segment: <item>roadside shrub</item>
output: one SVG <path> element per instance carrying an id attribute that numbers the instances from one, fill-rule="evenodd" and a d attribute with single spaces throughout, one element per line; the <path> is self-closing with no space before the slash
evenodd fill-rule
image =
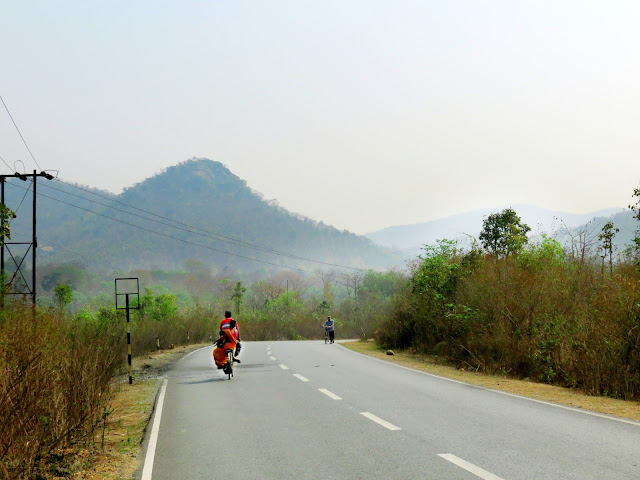
<path id="1" fill-rule="evenodd" d="M 377 341 L 384 347 L 409 347 L 425 353 L 443 356 L 453 363 L 492 373 L 501 373 L 555 384 L 582 388 L 589 393 L 631 399 L 640 395 L 640 275 L 633 265 L 618 265 L 610 275 L 597 265 L 565 256 L 559 244 L 554 239 L 544 238 L 536 245 L 530 245 L 517 256 L 500 257 L 474 254 L 472 260 L 444 243 L 428 248 L 412 272 L 412 289 L 404 301 L 396 304 L 395 313 L 380 327 Z"/>
<path id="2" fill-rule="evenodd" d="M 110 382 L 121 361 L 117 353 L 122 341 L 114 337 L 109 337 L 96 325 L 89 323 L 77 324 L 50 312 L 37 312 L 34 318 L 31 308 L 22 305 L 5 307 L 0 325 L 0 478 L 14 479 L 27 477 L 39 460 L 57 448 L 71 446 L 82 440 L 90 439 L 109 400 Z"/>

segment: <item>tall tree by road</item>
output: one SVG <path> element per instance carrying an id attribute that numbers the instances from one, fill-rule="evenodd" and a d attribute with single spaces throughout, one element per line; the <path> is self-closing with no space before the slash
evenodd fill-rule
<path id="1" fill-rule="evenodd" d="M 609 221 L 604 225 L 602 229 L 602 233 L 598 237 L 602 243 L 601 247 L 603 252 L 601 256 L 602 260 L 602 268 L 604 271 L 604 266 L 605 260 L 608 256 L 609 260 L 610 273 L 613 274 L 613 268 L 612 255 L 614 247 L 613 243 L 613 239 L 620 230 L 619 228 L 614 228 L 613 222 Z"/>
<path id="2" fill-rule="evenodd" d="M 235 302 L 236 310 L 238 318 L 240 315 L 240 309 L 244 295 L 247 290 L 247 288 L 242 285 L 242 282 L 237 282 L 234 288 L 234 292 L 231 297 Z"/>
<path id="3" fill-rule="evenodd" d="M 497 256 L 507 256 L 519 253 L 527 242 L 527 233 L 531 230 L 529 226 L 523 222 L 513 209 L 507 208 L 501 212 L 489 215 L 483 222 L 483 227 L 479 237 L 484 248 L 490 253 Z"/>
<path id="4" fill-rule="evenodd" d="M 635 232 L 633 240 L 632 248 L 634 253 L 636 266 L 640 269 L 640 226 Z M 629 207 L 634 213 L 633 217 L 640 222 L 640 188 L 635 188 L 634 191 L 633 196 L 636 200 L 635 204 L 630 204 Z"/>

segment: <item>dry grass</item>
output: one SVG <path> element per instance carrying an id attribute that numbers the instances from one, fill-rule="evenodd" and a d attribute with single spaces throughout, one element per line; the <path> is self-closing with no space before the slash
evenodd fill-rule
<path id="1" fill-rule="evenodd" d="M 533 382 L 483 374 L 459 369 L 438 363 L 436 358 L 395 350 L 393 355 L 386 355 L 386 351 L 380 348 L 373 342 L 356 341 L 341 344 L 352 350 L 394 363 L 437 375 L 493 389 L 572 407 L 584 409 L 634 420 L 640 422 L 640 403 L 636 401 L 627 401 L 604 397 L 589 396 L 582 391 Z"/>
<path id="2" fill-rule="evenodd" d="M 95 445 L 90 449 L 81 451 L 77 458 L 74 470 L 78 470 L 71 478 L 96 480 L 101 479 L 130 479 L 138 465 L 141 452 L 140 446 L 148 420 L 153 410 L 154 400 L 160 381 L 156 379 L 136 382 L 132 385 L 121 384 L 114 394 L 106 425 L 103 445 L 100 431 L 95 440 Z"/>
<path id="3" fill-rule="evenodd" d="M 111 380 L 118 367 L 117 342 L 111 337 L 102 335 L 99 329 L 73 323 L 51 311 L 38 312 L 35 316 L 28 305 L 16 304 L 0 310 L 0 479 L 46 478 L 52 475 L 67 475 L 70 471 L 67 459 L 69 450 L 77 450 L 90 443 L 108 405 Z"/>
<path id="4" fill-rule="evenodd" d="M 77 472 L 70 478 L 87 480 L 116 479 L 131 479 L 143 458 L 141 444 L 149 420 L 153 411 L 156 395 L 162 381 L 157 377 L 168 370 L 175 362 L 186 354 L 207 344 L 199 344 L 164 351 L 134 358 L 132 363 L 134 381 L 132 385 L 128 385 L 128 371 L 116 379 L 118 385 L 113 396 L 106 424 L 103 448 L 102 443 L 102 431 L 97 432 L 93 448 L 82 451 L 75 459 L 73 469 Z"/>

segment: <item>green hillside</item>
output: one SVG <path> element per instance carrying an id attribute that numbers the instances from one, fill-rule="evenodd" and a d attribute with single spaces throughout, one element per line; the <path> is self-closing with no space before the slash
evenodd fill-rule
<path id="1" fill-rule="evenodd" d="M 83 187 L 85 191 L 59 181 L 38 180 L 38 256 L 40 264 L 79 261 L 89 268 L 127 271 L 131 269 L 168 269 L 182 267 L 186 259 L 197 259 L 219 272 L 226 269 L 249 272 L 289 268 L 298 268 L 309 272 L 333 267 L 293 257 L 303 257 L 327 263 L 352 267 L 382 269 L 405 264 L 399 253 L 375 245 L 368 239 L 292 213 L 266 200 L 220 163 L 205 159 L 193 159 L 172 167 L 116 195 Z M 13 228 L 14 236 L 29 240 L 31 233 L 31 195 L 30 191 L 19 210 Z M 7 205 L 15 209 L 30 184 L 12 180 L 13 185 L 7 185 Z M 85 190 L 93 191 L 101 196 L 92 195 Z"/>

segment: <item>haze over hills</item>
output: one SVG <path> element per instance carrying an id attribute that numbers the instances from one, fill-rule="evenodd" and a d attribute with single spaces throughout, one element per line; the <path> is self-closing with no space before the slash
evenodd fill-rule
<path id="1" fill-rule="evenodd" d="M 298 268 L 308 272 L 331 269 L 336 265 L 349 267 L 382 269 L 405 266 L 405 260 L 401 254 L 375 244 L 370 240 L 290 212 L 265 199 L 220 163 L 205 159 L 192 159 L 172 167 L 127 189 L 118 195 L 55 181 L 38 180 L 38 263 L 80 262 L 89 268 L 127 271 L 131 269 L 181 269 L 187 259 L 198 260 L 215 271 L 231 270 L 249 272 Z M 13 241 L 28 241 L 31 234 L 31 194 L 25 195 L 30 183 L 12 179 L 7 188 L 7 205 L 19 213 L 12 225 Z"/>
<path id="2" fill-rule="evenodd" d="M 585 224 L 595 218 L 607 218 L 615 214 L 619 214 L 618 221 L 622 223 L 625 213 L 631 218 L 630 211 L 620 208 L 609 208 L 586 214 L 573 214 L 565 212 L 553 211 L 528 205 L 513 205 L 508 206 L 477 210 L 432 221 L 409 225 L 402 225 L 389 227 L 365 235 L 379 245 L 412 251 L 416 251 L 426 244 L 433 244 L 439 239 L 455 239 L 467 241 L 471 237 L 477 238 L 481 231 L 484 218 L 490 214 L 499 212 L 507 208 L 513 208 L 523 221 L 531 227 L 533 235 L 543 233 L 552 234 L 559 230 L 573 229 Z"/>
<path id="3" fill-rule="evenodd" d="M 418 255 L 422 246 L 443 238 L 468 240 L 470 236 L 477 238 L 481 230 L 483 218 L 506 207 L 479 210 L 420 224 L 393 226 L 362 236 L 335 228 L 288 211 L 265 199 L 220 163 L 205 159 L 192 159 L 172 167 L 127 189 L 120 195 L 58 181 L 38 180 L 38 263 L 78 262 L 89 268 L 116 271 L 135 269 L 181 269 L 188 259 L 198 260 L 215 271 L 263 272 L 296 268 L 309 272 L 331 269 L 336 265 L 358 268 L 405 268 L 406 261 Z M 586 228 L 596 237 L 608 217 L 622 230 L 616 235 L 615 243 L 620 251 L 630 242 L 637 227 L 630 210 L 611 208 L 583 215 L 551 211 L 526 205 L 512 205 L 514 209 L 532 229 L 532 234 L 565 232 L 557 237 L 567 242 L 575 229 Z M 31 183 L 12 178 L 6 187 L 7 205 L 19 214 L 12 222 L 12 241 L 31 241 Z"/>

